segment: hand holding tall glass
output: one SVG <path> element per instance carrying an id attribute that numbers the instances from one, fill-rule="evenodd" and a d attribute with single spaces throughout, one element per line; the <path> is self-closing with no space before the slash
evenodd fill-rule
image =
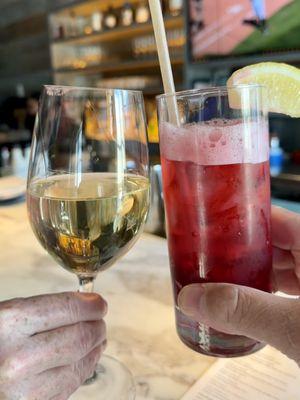
<path id="1" fill-rule="evenodd" d="M 143 98 L 141 92 L 51 86 L 46 86 L 41 97 L 33 140 L 28 179 L 27 202 L 29 217 L 32 228 L 39 241 L 59 265 L 78 276 L 81 292 L 93 292 L 93 283 L 98 273 L 103 271 L 112 265 L 132 247 L 141 232 L 147 215 L 149 203 L 148 156 Z M 92 380 L 94 385 L 98 385 L 97 399 L 134 399 L 134 391 L 131 380 L 126 380 L 126 371 L 112 359 L 103 357 L 102 364 Z M 117 370 L 121 385 L 105 385 L 109 380 L 111 369 Z M 125 376 L 122 382 L 120 375 Z"/>
<path id="2" fill-rule="evenodd" d="M 158 98 L 164 195 L 167 219 L 167 229 L 171 271 L 174 291 L 177 331 L 182 341 L 194 350 L 209 355 L 227 357 L 249 354 L 261 348 L 263 344 L 245 337 L 225 334 L 212 329 L 185 316 L 177 306 L 177 297 L 183 287 L 192 283 L 221 282 L 243 285 L 270 292 L 272 260 L 270 229 L 270 187 L 268 153 L 269 145 L 267 115 L 264 105 L 264 90 L 261 86 L 249 85 L 229 88 L 211 88 L 161 96 Z M 171 105 L 176 103 L 177 125 L 170 111 Z"/>

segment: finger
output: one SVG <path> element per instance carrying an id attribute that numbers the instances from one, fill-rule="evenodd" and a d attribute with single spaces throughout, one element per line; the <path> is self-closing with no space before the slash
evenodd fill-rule
<path id="1" fill-rule="evenodd" d="M 272 209 L 272 239 L 273 245 L 282 249 L 289 250 L 300 250 L 300 237 L 299 233 L 300 221 L 300 214 L 294 213 L 285 209 L 279 207 L 273 206 Z"/>
<path id="2" fill-rule="evenodd" d="M 294 271 L 292 270 L 275 270 L 273 273 L 273 279 L 275 290 L 276 291 L 280 291 L 286 293 L 290 295 L 300 295 L 300 286 L 299 281 Z"/>
<path id="3" fill-rule="evenodd" d="M 300 287 L 299 280 L 296 274 L 295 260 L 293 256 L 290 251 L 280 249 L 273 247 L 273 271 L 272 282 L 274 291 L 280 291 L 292 295 L 296 295 L 300 294 Z"/>
<path id="4" fill-rule="evenodd" d="M 82 359 L 73 365 L 60 367 L 49 370 L 37 375 L 33 375 L 27 380 L 15 381 L 18 383 L 12 384 L 6 384 L 2 386 L 7 399 L 16 400 L 21 398 L 32 399 L 37 399 L 66 400 L 73 393 L 92 375 L 98 360 L 105 348 L 105 343 L 102 345 L 96 348 Z"/>
<path id="5" fill-rule="evenodd" d="M 53 400 L 66 400 L 88 379 L 93 375 L 98 361 L 106 346 L 104 343 L 103 345 L 95 349 L 83 359 L 78 362 L 70 367 L 67 367 L 66 372 L 68 379 L 68 385 L 65 385 L 62 379 L 59 382 L 62 389 L 58 392 L 58 396 Z"/>
<path id="6" fill-rule="evenodd" d="M 285 354 L 299 362 L 300 358 L 300 339 L 299 335 L 300 327 L 300 304 L 298 300 L 284 298 L 246 287 L 234 285 L 222 284 L 209 284 L 204 285 L 198 284 L 189 285 L 180 292 L 178 300 L 180 309 L 188 316 L 209 326 L 225 333 L 244 335 L 263 342 L 266 342 L 284 352 Z"/>
<path id="7" fill-rule="evenodd" d="M 56 367 L 73 364 L 84 357 L 103 342 L 106 338 L 106 329 L 104 320 L 92 322 L 84 322 L 36 335 L 27 340 L 25 345 L 19 351 L 15 352 L 0 365 L 0 370 L 4 372 L 2 374 L 2 379 L 21 379 L 29 375 L 37 374 Z"/>
<path id="8" fill-rule="evenodd" d="M 273 268 L 275 271 L 280 270 L 290 270 L 294 271 L 295 277 L 295 279 L 300 280 L 300 251 L 296 250 L 288 251 L 289 250 L 284 250 L 277 248 L 273 247 Z"/>
<path id="9" fill-rule="evenodd" d="M 38 296 L 25 299 L 16 299 L 2 303 L 0 311 L 0 331 L 1 339 L 4 340 L 13 336 L 16 340 L 23 337 L 69 325 L 78 323 L 76 322 L 101 320 L 106 313 L 107 309 L 107 303 L 97 294 L 93 294 L 73 293 L 66 293 Z"/>
<path id="10" fill-rule="evenodd" d="M 278 249 L 280 248 L 273 247 L 273 269 L 278 270 L 287 270 L 289 269 L 294 270 L 295 268 L 295 260 L 293 256 L 290 251 L 286 250 Z"/>

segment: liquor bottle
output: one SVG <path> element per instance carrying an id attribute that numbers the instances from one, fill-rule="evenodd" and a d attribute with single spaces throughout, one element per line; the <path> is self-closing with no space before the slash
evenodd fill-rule
<path id="1" fill-rule="evenodd" d="M 116 11 L 111 7 L 109 7 L 109 8 L 105 15 L 104 16 L 104 27 L 107 29 L 115 29 L 118 23 L 118 19 Z"/>
<path id="2" fill-rule="evenodd" d="M 150 11 L 148 6 L 146 2 L 144 2 L 139 5 L 138 6 L 136 10 L 136 22 L 139 23 L 145 23 L 149 21 L 150 19 Z"/>
<path id="3" fill-rule="evenodd" d="M 87 24 L 87 20 L 86 17 L 81 15 L 80 17 L 78 14 L 77 19 L 77 27 L 78 35 L 84 35 L 85 33 L 85 29 Z"/>
<path id="4" fill-rule="evenodd" d="M 102 12 L 98 11 L 94 13 L 93 13 L 91 17 L 91 22 L 92 28 L 94 32 L 98 32 L 102 31 L 103 27 L 103 21 L 104 17 Z"/>
<path id="5" fill-rule="evenodd" d="M 169 7 L 168 5 L 169 13 L 173 16 L 177 16 L 181 14 L 183 9 L 183 0 L 169 0 Z"/>
<path id="6" fill-rule="evenodd" d="M 85 18 L 85 22 L 86 22 L 84 29 L 84 33 L 87 35 L 89 35 L 93 33 L 92 22 L 91 16 L 89 16 Z"/>
<path id="7" fill-rule="evenodd" d="M 64 36 L 64 32 L 62 24 L 60 19 L 58 18 L 53 19 L 51 20 L 52 38 L 55 40 L 63 39 Z"/>
<path id="8" fill-rule="evenodd" d="M 121 25 L 124 26 L 129 26 L 133 24 L 134 20 L 134 11 L 132 5 L 128 3 L 125 3 L 121 11 Z"/>

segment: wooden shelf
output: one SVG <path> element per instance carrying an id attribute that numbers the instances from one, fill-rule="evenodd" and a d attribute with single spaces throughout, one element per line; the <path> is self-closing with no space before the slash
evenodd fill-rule
<path id="1" fill-rule="evenodd" d="M 86 67 L 81 69 L 80 68 L 76 69 L 72 68 L 62 68 L 52 71 L 57 74 L 67 73 L 86 74 L 93 74 L 106 72 L 131 71 L 152 68 L 159 68 L 159 63 L 158 59 L 150 59 L 148 60 L 131 61 L 108 63 L 104 63 L 99 65 Z M 181 57 L 173 57 L 171 61 L 173 66 L 183 65 L 184 61 L 183 56 Z"/>
<path id="2" fill-rule="evenodd" d="M 149 23 L 131 25 L 130 27 L 119 27 L 114 29 L 108 30 L 101 32 L 88 35 L 84 35 L 77 37 L 68 38 L 59 40 L 52 40 L 52 45 L 60 44 L 77 45 L 100 43 L 115 41 L 122 39 L 122 40 L 153 32 L 153 27 L 151 22 L 147 22 Z M 182 15 L 177 17 L 166 17 L 165 19 L 166 29 L 173 29 L 183 27 L 184 23 Z"/>

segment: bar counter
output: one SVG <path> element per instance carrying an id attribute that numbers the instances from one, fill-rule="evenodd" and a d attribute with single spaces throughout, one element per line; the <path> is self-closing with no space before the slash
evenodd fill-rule
<path id="1" fill-rule="evenodd" d="M 94 288 L 107 300 L 109 305 L 109 312 L 106 318 L 108 333 L 108 345 L 106 353 L 122 361 L 133 373 L 137 390 L 137 400 L 179 400 L 187 390 L 215 360 L 195 353 L 183 345 L 176 335 L 175 327 L 166 240 L 145 233 L 130 252 L 112 268 L 99 275 Z M 66 291 L 77 290 L 77 278 L 56 264 L 38 243 L 31 230 L 27 217 L 25 202 L 12 205 L 1 205 L 0 210 L 0 301 L 11 298 Z M 71 398 L 80 400 L 79 392 Z M 98 399 L 96 393 L 88 399 Z"/>

